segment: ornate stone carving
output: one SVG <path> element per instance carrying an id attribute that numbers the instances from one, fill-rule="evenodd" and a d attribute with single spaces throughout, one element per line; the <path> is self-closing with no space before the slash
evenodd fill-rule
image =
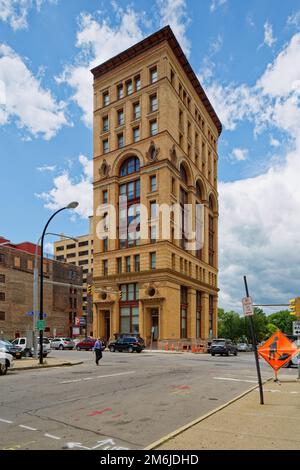
<path id="1" fill-rule="evenodd" d="M 159 153 L 160 149 L 157 147 L 153 141 L 151 141 L 148 151 L 146 153 L 146 157 L 151 161 L 157 161 L 157 157 Z"/>
<path id="2" fill-rule="evenodd" d="M 104 159 L 100 167 L 99 172 L 100 176 L 104 178 L 110 177 L 109 176 L 111 168 L 110 164 L 109 166 L 108 164 L 105 159 Z"/>
<path id="3" fill-rule="evenodd" d="M 176 147 L 174 143 L 172 147 L 170 150 L 170 155 L 171 161 L 174 166 L 177 166 L 177 156 Z"/>

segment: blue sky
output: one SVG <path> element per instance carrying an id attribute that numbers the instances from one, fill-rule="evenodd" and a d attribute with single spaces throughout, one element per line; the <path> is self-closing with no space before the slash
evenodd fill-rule
<path id="1" fill-rule="evenodd" d="M 129 1 L 88 0 L 0 0 L 0 102 L 1 212 L 0 234 L 15 242 L 38 239 L 42 226 L 52 211 L 72 199 L 77 199 L 81 202 L 76 215 L 62 214 L 52 223 L 51 230 L 74 236 L 88 231 L 87 216 L 91 210 L 92 140 L 91 120 L 92 100 L 90 68 L 133 44 L 166 24 L 170 24 L 222 121 L 224 128 L 219 144 L 220 238 L 220 304 L 226 308 L 240 308 L 240 299 L 243 294 L 242 275 L 247 273 L 257 302 L 284 301 L 298 294 L 300 255 L 294 252 L 298 243 L 300 226 L 298 218 L 300 199 L 299 181 L 300 134 L 298 128 L 300 113 L 300 0 L 179 0 Z"/>

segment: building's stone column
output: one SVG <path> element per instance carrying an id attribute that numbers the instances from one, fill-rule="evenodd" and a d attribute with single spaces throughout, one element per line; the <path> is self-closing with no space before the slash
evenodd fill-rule
<path id="1" fill-rule="evenodd" d="M 99 336 L 98 319 L 98 311 L 97 304 L 94 303 L 93 306 L 93 334 L 94 338 Z"/>
<path id="2" fill-rule="evenodd" d="M 203 339 L 208 339 L 209 337 L 209 294 L 203 291 L 202 296 L 202 304 L 201 325 L 201 335 Z"/>
<path id="3" fill-rule="evenodd" d="M 117 302 L 115 301 L 111 309 L 111 335 L 113 335 L 120 332 L 119 306 L 119 302 Z"/>
<path id="4" fill-rule="evenodd" d="M 217 338 L 218 334 L 218 297 L 216 294 L 213 299 L 213 337 L 216 338 Z"/>

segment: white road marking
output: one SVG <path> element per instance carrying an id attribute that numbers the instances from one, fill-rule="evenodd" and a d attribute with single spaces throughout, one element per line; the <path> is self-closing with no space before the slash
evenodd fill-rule
<path id="1" fill-rule="evenodd" d="M 19 425 L 19 427 L 29 430 L 34 431 L 38 431 L 36 430 L 38 429 L 34 428 L 24 425 Z"/>
<path id="2" fill-rule="evenodd" d="M 5 423 L 12 424 L 13 424 L 13 421 L 2 419 L 0 419 L 0 421 Z"/>
<path id="3" fill-rule="evenodd" d="M 45 433 L 44 436 L 47 437 L 57 440 L 59 440 L 62 438 L 49 434 Z"/>
<path id="4" fill-rule="evenodd" d="M 234 381 L 239 382 L 254 383 L 258 383 L 256 379 L 256 381 L 252 380 L 239 379 L 226 377 L 212 377 L 217 380 Z"/>
<path id="5" fill-rule="evenodd" d="M 81 379 L 65 381 L 59 382 L 59 384 L 67 384 L 77 382 L 90 380 L 94 380 L 99 378 L 103 378 L 119 376 L 131 374 L 133 374 L 136 372 L 134 371 L 126 371 L 128 372 L 124 372 L 112 374 L 102 375 L 94 377 L 89 377 Z"/>

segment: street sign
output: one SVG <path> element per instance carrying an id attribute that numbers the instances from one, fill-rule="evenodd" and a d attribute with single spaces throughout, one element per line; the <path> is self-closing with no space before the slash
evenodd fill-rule
<path id="1" fill-rule="evenodd" d="M 300 321 L 294 321 L 293 324 L 293 335 L 298 336 L 300 335 Z"/>
<path id="2" fill-rule="evenodd" d="M 249 295 L 249 297 L 244 297 L 242 300 L 243 307 L 243 311 L 245 316 L 253 316 L 254 313 L 253 308 L 253 304 L 252 299 Z"/>
<path id="3" fill-rule="evenodd" d="M 289 362 L 295 354 L 297 354 L 298 350 L 295 344 L 290 341 L 285 335 L 279 330 L 271 336 L 258 350 L 258 352 L 262 358 L 266 360 L 269 364 L 276 372 L 283 366 Z"/>
<path id="4" fill-rule="evenodd" d="M 86 317 L 84 316 L 82 317 L 80 317 L 80 326 L 85 326 L 86 324 Z"/>
<path id="5" fill-rule="evenodd" d="M 38 320 L 37 323 L 37 330 L 45 330 L 45 320 Z"/>

